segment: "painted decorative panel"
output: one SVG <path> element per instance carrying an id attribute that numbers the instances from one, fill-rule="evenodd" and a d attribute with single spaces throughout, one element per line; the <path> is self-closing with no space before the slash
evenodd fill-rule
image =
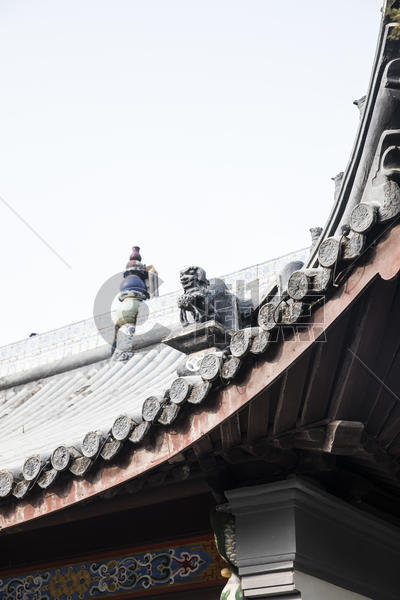
<path id="1" fill-rule="evenodd" d="M 72 563 L 55 565 L 0 575 L 0 599 L 5 600 L 82 600 L 106 598 L 129 598 L 150 593 L 172 592 L 171 585 L 176 591 L 193 587 L 203 587 L 223 584 L 220 574 L 221 560 L 215 548 L 214 540 L 210 535 L 167 544 L 112 553 L 106 556 L 82 559 Z"/>

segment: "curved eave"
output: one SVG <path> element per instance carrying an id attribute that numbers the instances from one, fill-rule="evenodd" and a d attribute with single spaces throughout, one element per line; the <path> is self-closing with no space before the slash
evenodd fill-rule
<path id="1" fill-rule="evenodd" d="M 34 500 L 24 500 L 13 505 L 4 505 L 0 510 L 0 528 L 3 530 L 63 509 L 93 497 L 138 476 L 142 475 L 183 452 L 246 405 L 275 382 L 303 353 L 315 343 L 315 336 L 308 335 L 301 339 L 285 342 L 281 346 L 277 357 L 271 360 L 262 360 L 250 366 L 245 380 L 238 385 L 233 383 L 216 393 L 215 410 L 193 413 L 188 415 L 184 432 L 173 429 L 160 433 L 153 447 L 140 447 L 129 456 L 122 467 L 116 464 L 106 465 L 99 471 L 88 479 L 72 479 L 63 493 L 48 491 Z M 319 335 L 326 331 L 350 306 L 370 283 L 379 276 L 386 281 L 396 276 L 400 269 L 400 225 L 396 225 L 377 246 L 370 261 L 356 268 L 346 282 L 326 304 L 315 311 L 310 320 L 309 328 Z"/>
<path id="2" fill-rule="evenodd" d="M 398 84 L 394 86 L 387 73 L 389 63 L 397 59 L 400 64 L 398 57 L 400 53 L 400 41 L 390 39 L 390 35 L 396 24 L 387 23 L 384 16 L 381 24 L 372 72 L 364 107 L 357 134 L 346 170 L 345 170 L 339 193 L 326 222 L 318 242 L 311 252 L 306 266 L 313 267 L 318 263 L 318 253 L 319 247 L 323 240 L 338 233 L 342 224 L 348 223 L 349 213 L 354 206 L 360 202 L 382 133 L 386 130 L 400 127 L 400 119 L 393 123 L 396 105 L 394 101 L 394 95 L 398 96 Z"/>

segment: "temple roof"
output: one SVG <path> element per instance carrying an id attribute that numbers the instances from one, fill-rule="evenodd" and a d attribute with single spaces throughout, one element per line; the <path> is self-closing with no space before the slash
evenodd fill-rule
<path id="1" fill-rule="evenodd" d="M 12 472 L 17 479 L 27 459 L 26 471 L 38 468 L 38 474 L 50 466 L 51 455 L 59 447 L 76 448 L 80 454 L 86 434 L 97 433 L 103 446 L 84 465 L 86 470 L 96 458 L 105 457 L 104 445 L 109 438 L 112 426 L 121 414 L 127 414 L 135 424 L 143 423 L 142 410 L 144 401 L 150 397 L 164 396 L 172 381 L 178 377 L 177 369 L 184 356 L 181 352 L 161 343 L 160 339 L 178 325 L 176 300 L 178 292 L 148 300 L 149 311 L 138 325 L 135 334 L 136 349 L 131 358 L 120 360 L 111 354 L 110 343 L 106 342 L 109 332 L 106 328 L 97 329 L 98 321 L 92 319 L 22 341 L 0 349 L 0 366 L 2 377 L 0 381 L 0 466 L 3 471 L 3 480 L 0 472 L 0 494 L 5 492 L 4 470 Z M 306 260 L 308 248 L 221 277 L 228 286 L 257 282 L 257 295 L 261 296 L 276 283 L 279 272 L 289 262 Z M 34 476 L 30 487 L 38 480 L 38 484 L 47 487 L 48 479 Z M 27 491 L 23 488 L 20 493 L 23 497 Z"/>
<path id="2" fill-rule="evenodd" d="M 0 417 L 0 495 L 21 498 L 20 510 L 0 515 L 0 524 L 8 527 L 94 496 L 162 465 L 186 460 L 185 452 L 192 448 L 200 465 L 203 456 L 218 452 L 233 461 L 232 448 L 243 454 L 243 438 L 247 436 L 244 453 L 262 455 L 268 463 L 277 459 L 296 466 L 298 457 L 285 450 L 310 449 L 318 455 L 354 456 L 357 466 L 370 473 L 377 471 L 398 491 L 399 487 L 397 450 L 400 427 L 396 409 L 385 405 L 385 377 L 391 373 L 393 351 L 397 357 L 397 340 L 381 334 L 389 329 L 393 298 L 397 298 L 397 284 L 377 285 L 377 281 L 394 279 L 400 269 L 400 107 L 400 42 L 384 9 L 376 56 L 354 148 L 344 175 L 335 179 L 335 203 L 322 231 L 313 229 L 313 244 L 309 258 L 305 250 L 232 274 L 224 279 L 240 303 L 248 305 L 249 315 L 229 331 L 230 342 L 197 355 L 193 369 L 183 354 L 162 342 L 179 347 L 183 340 L 169 337 L 178 324 L 177 293 L 144 301 L 146 317 L 138 320 L 130 352 L 115 352 L 109 338 L 110 324 L 96 328 L 89 320 L 75 339 L 71 328 L 0 350 L 3 413 Z M 382 367 L 384 374 L 375 381 L 387 419 L 395 412 L 389 439 L 382 438 L 368 418 L 377 419 L 374 394 L 370 398 L 369 414 L 354 390 L 367 394 L 362 364 L 369 374 Z M 209 284 L 204 269 L 192 266 L 180 277 L 185 292 L 179 299 L 183 326 L 187 307 L 197 312 L 190 303 L 192 290 L 201 295 Z M 260 282 L 257 298 L 240 296 L 236 283 L 242 288 L 258 278 Z M 123 297 L 136 299 L 143 286 L 129 280 Z M 69 481 L 69 487 L 58 493 L 52 491 L 55 480 Z M 29 493 L 38 493 L 44 487 L 42 502 L 29 504 Z M 387 371 L 379 364 L 378 348 L 391 367 Z M 286 269 L 285 278 L 277 275 L 295 260 L 305 264 Z M 96 474 L 89 480 L 82 480 L 94 465 Z M 118 464 L 113 462 L 120 450 L 125 459 Z M 198 289 L 192 288 L 195 270 L 198 274 Z M 134 277 L 138 264 L 123 276 Z M 391 390 L 391 402 L 398 402 L 398 396 Z M 365 421 L 372 429 L 364 436 Z M 282 453 L 274 458 L 277 447 Z M 328 339 L 326 346 L 317 344 Z"/>

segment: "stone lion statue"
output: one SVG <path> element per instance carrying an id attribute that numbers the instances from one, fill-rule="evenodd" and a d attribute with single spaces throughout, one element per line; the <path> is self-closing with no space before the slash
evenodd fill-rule
<path id="1" fill-rule="evenodd" d="M 190 266 L 180 272 L 180 279 L 184 292 L 178 299 L 178 306 L 180 309 L 180 320 L 183 326 L 189 325 L 188 315 L 192 315 L 193 321 L 197 323 L 206 321 L 212 319 L 214 315 L 212 295 L 209 289 L 209 282 L 207 279 L 205 270 L 197 266 Z"/>

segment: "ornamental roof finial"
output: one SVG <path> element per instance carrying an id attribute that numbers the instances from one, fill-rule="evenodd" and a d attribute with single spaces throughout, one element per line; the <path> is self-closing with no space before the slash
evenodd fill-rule
<path id="1" fill-rule="evenodd" d="M 140 252 L 140 247 L 138 246 L 132 246 L 132 251 L 127 264 L 126 267 L 128 269 L 133 266 L 137 263 L 139 262 L 140 263 L 142 259 Z"/>
<path id="2" fill-rule="evenodd" d="M 133 246 L 120 286 L 120 292 L 118 296 L 120 303 L 116 311 L 115 332 L 115 336 L 113 344 L 113 356 L 114 360 L 127 360 L 133 356 L 134 348 L 134 341 L 133 337 L 135 332 L 136 324 L 141 305 L 145 300 L 158 295 L 158 275 L 153 266 L 147 266 L 141 262 L 140 246 Z"/>

